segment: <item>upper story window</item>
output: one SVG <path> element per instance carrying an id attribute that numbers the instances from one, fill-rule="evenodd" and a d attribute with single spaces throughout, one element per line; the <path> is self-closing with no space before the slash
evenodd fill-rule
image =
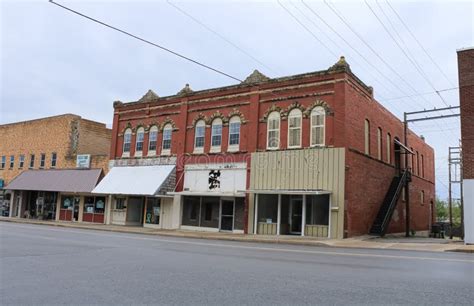
<path id="1" fill-rule="evenodd" d="M 149 131 L 149 140 L 148 155 L 156 155 L 157 145 L 158 127 L 156 126 L 152 126 Z"/>
<path id="2" fill-rule="evenodd" d="M 173 131 L 172 125 L 168 123 L 164 126 L 163 131 L 162 151 L 161 155 L 168 155 L 171 153 L 172 133 L 172 129 Z"/>
<path id="3" fill-rule="evenodd" d="M 219 118 L 217 118 L 213 120 L 211 127 L 211 152 L 219 152 L 221 151 L 222 137 L 222 120 Z"/>
<path id="4" fill-rule="evenodd" d="M 291 148 L 297 148 L 301 147 L 301 139 L 302 117 L 302 113 L 300 109 L 294 108 L 296 109 L 291 110 L 288 117 L 288 147 Z"/>
<path id="5" fill-rule="evenodd" d="M 379 160 L 382 160 L 382 130 L 379 126 L 377 129 L 377 156 Z"/>
<path id="6" fill-rule="evenodd" d="M 54 168 L 56 167 L 57 161 L 57 153 L 55 153 L 53 152 L 51 156 L 51 167 Z"/>
<path id="7" fill-rule="evenodd" d="M 425 178 L 423 177 L 425 176 L 424 173 L 424 157 L 422 153 L 421 155 L 421 177 Z"/>
<path id="8" fill-rule="evenodd" d="M 194 152 L 197 153 L 203 153 L 204 149 L 205 137 L 205 124 L 204 120 L 199 120 L 196 124 L 195 129 L 195 133 Z"/>
<path id="9" fill-rule="evenodd" d="M 19 168 L 23 168 L 24 167 L 25 155 L 20 155 L 19 160 Z"/>
<path id="10" fill-rule="evenodd" d="M 236 116 L 233 116 L 229 121 L 229 142 L 228 151 L 237 151 L 239 150 L 240 140 L 240 130 L 241 122 L 240 117 Z"/>
<path id="11" fill-rule="evenodd" d="M 15 160 L 14 155 L 11 155 L 10 158 L 10 163 L 9 168 L 12 169 L 13 169 L 14 165 L 14 158 Z"/>
<path id="12" fill-rule="evenodd" d="M 145 128 L 141 127 L 137 129 L 136 143 L 135 152 L 135 156 L 141 156 L 142 154 L 144 142 L 144 129 Z"/>
<path id="13" fill-rule="evenodd" d="M 41 153 L 40 158 L 40 168 L 44 168 L 45 166 L 45 161 L 46 155 L 45 153 Z"/>
<path id="14" fill-rule="evenodd" d="M 311 141 L 311 146 L 324 146 L 325 144 L 325 110 L 322 106 L 317 106 L 312 109 L 311 114 L 311 129 L 310 133 Z"/>
<path id="15" fill-rule="evenodd" d="M 273 112 L 268 115 L 267 128 L 267 149 L 278 149 L 280 144 L 280 114 L 276 111 Z"/>
<path id="16" fill-rule="evenodd" d="M 387 163 L 391 163 L 391 134 L 389 133 L 387 133 L 386 142 L 386 147 L 387 145 L 386 151 L 387 159 Z"/>
<path id="17" fill-rule="evenodd" d="M 29 168 L 32 168 L 30 169 L 34 168 L 35 162 L 35 154 L 31 154 L 30 157 L 30 161 Z"/>
<path id="18" fill-rule="evenodd" d="M 365 150 L 365 154 L 369 155 L 370 153 L 370 123 L 368 119 L 365 119 L 364 130 Z"/>
<path id="19" fill-rule="evenodd" d="M 123 151 L 122 157 L 123 156 L 129 156 L 130 153 L 131 143 L 132 130 L 129 128 L 127 128 L 124 133 Z"/>
<path id="20" fill-rule="evenodd" d="M 6 163 L 6 156 L 2 156 L 1 158 L 1 162 L 0 167 L 1 169 L 5 169 Z"/>
<path id="21" fill-rule="evenodd" d="M 419 175 L 420 175 L 420 164 L 419 153 L 417 150 L 416 155 L 416 174 Z"/>

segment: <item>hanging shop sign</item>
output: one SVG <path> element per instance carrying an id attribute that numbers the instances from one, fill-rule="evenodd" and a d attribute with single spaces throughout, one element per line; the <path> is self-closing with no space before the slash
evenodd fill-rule
<path id="1" fill-rule="evenodd" d="M 245 190 L 246 182 L 246 163 L 224 163 L 222 164 L 194 164 L 185 166 L 184 187 L 184 191 L 199 192 L 225 192 L 234 193 L 241 190 Z"/>

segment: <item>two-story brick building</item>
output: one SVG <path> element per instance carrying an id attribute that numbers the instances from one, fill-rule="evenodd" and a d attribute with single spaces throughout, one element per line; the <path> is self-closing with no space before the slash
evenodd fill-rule
<path id="1" fill-rule="evenodd" d="M 100 179 L 106 172 L 108 168 L 108 154 L 110 146 L 111 130 L 106 128 L 105 124 L 85 119 L 73 114 L 65 114 L 56 116 L 8 124 L 0 125 L 0 173 L 5 189 L 2 190 L 3 198 L 3 214 L 18 217 L 81 221 L 88 219 L 87 208 L 101 199 L 96 199 L 90 193 Z M 87 163 L 78 165 L 85 168 L 77 169 L 78 158 Z M 96 220 L 102 219 L 97 215 Z"/>
<path id="2" fill-rule="evenodd" d="M 195 92 L 187 85 L 174 96 L 160 97 L 151 90 L 137 102 L 115 102 L 110 160 L 111 171 L 92 192 L 110 196 L 112 204 L 111 224 L 141 224 L 158 227 L 280 235 L 288 234 L 340 238 L 369 233 L 403 232 L 405 224 L 405 208 L 402 190 L 405 180 L 410 180 L 411 227 L 416 230 L 427 230 L 432 221 L 435 190 L 433 149 L 414 133 L 408 132 L 409 148 L 403 145 L 403 123 L 373 98 L 373 90 L 354 75 L 342 56 L 337 63 L 326 70 L 272 79 L 255 71 L 240 84 Z M 409 165 L 404 165 L 404 154 L 409 154 Z"/>

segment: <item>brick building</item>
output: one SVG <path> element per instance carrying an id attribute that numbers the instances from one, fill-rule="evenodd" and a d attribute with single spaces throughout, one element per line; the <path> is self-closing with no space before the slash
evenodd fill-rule
<path id="1" fill-rule="evenodd" d="M 58 191 L 55 186 L 48 186 L 40 185 L 41 181 L 51 181 L 52 177 L 66 169 L 75 169 L 78 155 L 90 162 L 85 168 L 99 169 L 102 177 L 108 168 L 108 154 L 110 146 L 111 130 L 106 128 L 105 124 L 88 120 L 72 114 L 62 115 L 15 123 L 0 125 L 0 176 L 5 188 L 2 192 L 4 199 L 4 214 L 9 211 L 10 215 L 23 217 L 27 211 L 33 210 L 38 198 L 48 212 L 48 218 L 54 218 L 58 200 Z M 19 186 L 18 182 L 22 179 L 24 183 L 28 182 L 29 186 Z M 77 172 L 72 171 L 70 179 L 78 178 Z M 43 186 L 42 189 L 28 189 L 34 186 Z M 12 184 L 15 180 L 18 189 L 14 189 Z M 62 177 L 63 182 L 68 178 Z M 29 213 L 30 218 L 35 214 Z M 75 184 L 81 183 L 76 180 Z M 99 172 L 95 171 L 93 176 Z"/>
<path id="2" fill-rule="evenodd" d="M 415 230 L 428 230 L 433 218 L 433 200 L 435 196 L 434 150 L 413 132 L 408 133 L 410 148 L 403 146 L 403 123 L 373 98 L 373 90 L 354 75 L 343 57 L 327 70 L 271 79 L 256 70 L 240 84 L 194 92 L 188 84 L 174 96 L 160 97 L 151 90 L 136 102 L 115 102 L 110 163 L 111 171 L 93 192 L 111 196 L 111 224 L 141 224 L 166 228 L 243 232 L 259 234 L 290 234 L 337 238 L 347 237 L 369 233 L 401 232 L 405 229 L 404 181 L 410 180 L 411 227 Z M 409 154 L 408 165 L 404 165 L 404 154 Z"/>
<path id="3" fill-rule="evenodd" d="M 460 96 L 461 118 L 462 154 L 462 160 L 464 211 L 464 219 L 465 243 L 474 244 L 474 48 L 466 48 L 457 51 L 458 59 L 458 67 L 459 89 Z"/>

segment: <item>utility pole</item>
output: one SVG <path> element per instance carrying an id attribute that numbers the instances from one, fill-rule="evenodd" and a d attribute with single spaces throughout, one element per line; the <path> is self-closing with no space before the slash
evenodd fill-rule
<path id="1" fill-rule="evenodd" d="M 462 184 L 462 151 L 461 146 L 457 147 L 449 147 L 448 160 L 449 174 L 448 172 L 449 181 L 448 190 L 449 196 L 449 218 L 451 230 L 450 239 L 454 238 L 453 237 L 453 218 L 452 207 L 453 203 L 452 190 L 452 184 L 459 184 L 459 188 L 461 193 L 459 200 L 461 212 L 461 237 L 463 237 L 463 211 L 462 213 L 463 198 L 462 191 L 463 193 Z"/>
<path id="2" fill-rule="evenodd" d="M 406 225 L 406 231 L 405 236 L 408 237 L 410 236 L 410 202 L 409 183 L 410 179 L 408 177 L 405 181 L 405 197 Z M 407 114 L 408 113 L 404 112 L 404 144 L 407 149 L 408 147 L 408 136 L 407 138 L 408 131 L 408 127 Z M 405 169 L 409 171 L 412 169 L 408 169 L 408 152 L 405 152 L 404 156 L 405 164 Z"/>

